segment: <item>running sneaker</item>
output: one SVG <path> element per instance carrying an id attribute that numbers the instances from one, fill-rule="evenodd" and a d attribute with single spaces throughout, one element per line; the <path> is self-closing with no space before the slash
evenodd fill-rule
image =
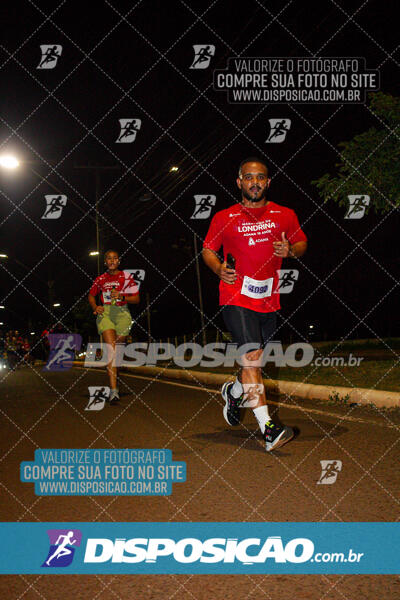
<path id="1" fill-rule="evenodd" d="M 112 405 L 116 405 L 120 399 L 118 390 L 111 390 L 110 393 L 109 400 L 109 404 Z"/>
<path id="2" fill-rule="evenodd" d="M 266 422 L 264 436 L 266 451 L 271 451 L 276 449 L 280 447 L 292 439 L 294 435 L 293 429 L 289 427 L 278 425 L 271 420 Z"/>
<path id="3" fill-rule="evenodd" d="M 222 387 L 221 393 L 223 398 L 225 401 L 225 405 L 223 409 L 223 415 L 226 421 L 229 425 L 234 426 L 238 425 L 240 421 L 240 406 L 242 399 L 243 395 L 236 399 L 231 396 L 230 391 L 231 387 L 235 384 L 232 382 L 225 382 Z"/>

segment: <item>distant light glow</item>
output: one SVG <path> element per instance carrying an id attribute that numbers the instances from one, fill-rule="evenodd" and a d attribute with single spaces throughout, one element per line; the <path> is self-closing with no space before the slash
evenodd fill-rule
<path id="1" fill-rule="evenodd" d="M 7 169 L 14 169 L 18 167 L 20 163 L 16 157 L 11 155 L 3 155 L 1 156 L 0 157 L 0 166 Z"/>
<path id="2" fill-rule="evenodd" d="M 60 303 L 54 303 L 53 306 L 56 307 L 57 307 L 61 306 Z"/>
<path id="3" fill-rule="evenodd" d="M 95 256 L 99 255 L 99 252 L 97 251 L 91 251 L 89 254 L 89 256 Z"/>
<path id="4" fill-rule="evenodd" d="M 172 166 L 170 169 L 170 172 L 177 172 L 179 169 L 180 168 L 176 166 Z"/>

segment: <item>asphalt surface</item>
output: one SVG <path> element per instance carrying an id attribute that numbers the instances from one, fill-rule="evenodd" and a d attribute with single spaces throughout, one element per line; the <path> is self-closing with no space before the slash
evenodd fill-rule
<path id="1" fill-rule="evenodd" d="M 108 385 L 104 371 L 76 368 L 64 373 L 45 373 L 38 368 L 23 367 L 14 373 L 2 374 L 0 411 L 1 495 L 0 512 L 2 521 L 348 521 L 395 521 L 399 519 L 400 491 L 399 459 L 400 419 L 398 412 L 364 408 L 306 403 L 287 405 L 282 399 L 271 406 L 281 421 L 296 428 L 296 439 L 272 454 L 266 453 L 252 413 L 247 410 L 242 425 L 231 429 L 222 418 L 222 399 L 218 392 L 193 383 L 194 387 L 124 374 L 120 388 L 122 396 L 119 406 L 106 406 L 102 411 L 84 411 L 88 401 L 88 385 Z M 60 600 L 68 597 L 105 600 L 118 598 L 159 599 L 243 599 L 247 598 L 329 600 L 357 598 L 400 598 L 400 577 L 392 576 L 199 575 L 65 576 L 0 576 L 0 598 Z M 174 484 L 171 497 L 36 497 L 32 484 L 19 482 L 19 462 L 33 459 L 36 448 L 114 448 L 170 448 L 174 459 L 187 462 L 187 482 Z M 342 469 L 333 485 L 316 485 L 321 473 L 320 460 L 341 460 Z"/>

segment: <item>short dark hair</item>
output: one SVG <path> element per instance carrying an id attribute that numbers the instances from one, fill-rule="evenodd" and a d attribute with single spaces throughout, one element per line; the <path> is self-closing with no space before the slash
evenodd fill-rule
<path id="1" fill-rule="evenodd" d="M 113 249 L 110 249 L 106 251 L 104 255 L 104 262 L 107 259 L 108 255 L 108 254 L 112 252 L 117 254 L 119 259 L 119 255 L 120 256 L 118 251 Z"/>
<path id="2" fill-rule="evenodd" d="M 242 161 L 239 166 L 239 177 L 241 176 L 242 168 L 244 164 L 251 162 L 256 162 L 262 164 L 266 167 L 268 173 L 268 167 L 265 161 L 263 161 L 265 160 L 255 156 L 251 156 L 243 160 Z"/>

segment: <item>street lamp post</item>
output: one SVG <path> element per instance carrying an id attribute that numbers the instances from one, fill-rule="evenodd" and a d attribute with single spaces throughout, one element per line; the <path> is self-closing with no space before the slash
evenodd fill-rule
<path id="1" fill-rule="evenodd" d="M 195 258 L 196 272 L 198 287 L 198 291 L 200 314 L 201 320 L 202 334 L 202 338 L 203 346 L 205 346 L 207 342 L 206 339 L 206 334 L 204 317 L 203 306 L 203 302 L 201 282 L 200 273 L 199 260 L 198 256 L 197 237 L 195 231 L 193 234 L 194 244 L 194 252 Z"/>
<path id="2" fill-rule="evenodd" d="M 99 208 L 100 190 L 100 172 L 108 170 L 116 170 L 121 168 L 120 165 L 112 165 L 108 166 L 96 165 L 77 165 L 74 167 L 78 169 L 91 170 L 95 170 L 95 215 L 96 237 L 97 264 L 97 275 L 100 275 L 100 234 L 99 217 L 99 213 L 98 206 Z"/>

